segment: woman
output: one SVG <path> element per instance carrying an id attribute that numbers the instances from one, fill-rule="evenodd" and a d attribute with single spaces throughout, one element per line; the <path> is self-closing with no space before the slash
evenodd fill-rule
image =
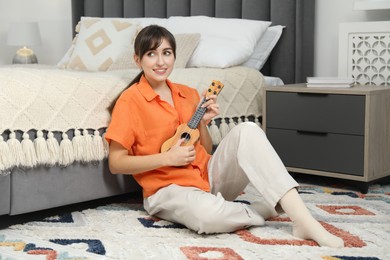
<path id="1" fill-rule="evenodd" d="M 211 155 L 212 144 L 207 125 L 211 119 L 219 114 L 219 110 L 215 95 L 210 96 L 202 106 L 207 109 L 198 127 L 201 139 L 193 145 L 181 145 L 185 140 L 180 140 L 166 152 L 160 152 L 161 145 L 174 135 L 178 126 L 189 121 L 200 102 L 200 97 L 195 89 L 167 80 L 174 66 L 176 45 L 173 35 L 163 27 L 152 25 L 141 29 L 134 42 L 135 53 L 134 58 L 141 72 L 113 104 L 112 120 L 107 130 L 106 139 L 110 143 L 109 166 L 112 174 L 131 174 L 143 189 L 144 203 L 145 210 L 150 214 L 166 220 L 182 224 L 199 233 L 231 232 L 245 227 L 264 224 L 264 219 L 276 214 L 275 208 L 280 207 L 291 219 L 293 226 L 293 235 L 303 239 L 314 239 L 319 245 L 339 248 L 344 245 L 343 240 L 329 233 L 312 216 L 301 199 L 296 189 L 299 185 L 290 176 L 261 129 L 256 124 L 248 122 L 237 125 L 222 141 L 215 152 Z M 239 195 L 250 181 L 266 201 L 268 205 L 247 205 L 232 201 Z"/>

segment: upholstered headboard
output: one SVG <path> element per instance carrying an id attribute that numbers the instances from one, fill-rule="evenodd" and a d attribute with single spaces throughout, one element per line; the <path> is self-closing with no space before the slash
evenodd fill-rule
<path id="1" fill-rule="evenodd" d="M 164 18 L 172 16 L 185 16 L 204 15 L 213 17 L 230 18 L 239 18 L 272 21 L 272 25 L 286 25 L 281 38 L 272 53 L 267 63 L 261 71 L 265 75 L 279 77 L 286 83 L 306 82 L 306 76 L 312 76 L 313 72 L 313 42 L 314 20 L 314 11 L 315 1 L 311 0 L 72 0 L 72 28 L 74 28 L 81 16 L 104 17 L 153 17 Z"/>

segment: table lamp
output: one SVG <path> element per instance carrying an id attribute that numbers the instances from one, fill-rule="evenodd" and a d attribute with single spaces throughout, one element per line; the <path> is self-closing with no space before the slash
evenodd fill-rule
<path id="1" fill-rule="evenodd" d="M 22 46 L 16 53 L 13 59 L 13 64 L 22 64 L 37 63 L 38 61 L 36 56 L 33 51 L 26 46 L 41 45 L 41 38 L 39 28 L 37 22 L 18 22 L 16 23 L 12 23 L 10 26 L 7 42 L 7 45 L 14 46 Z"/>

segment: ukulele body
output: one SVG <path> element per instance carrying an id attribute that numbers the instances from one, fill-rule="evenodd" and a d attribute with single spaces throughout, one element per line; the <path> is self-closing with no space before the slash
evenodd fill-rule
<path id="1" fill-rule="evenodd" d="M 174 136 L 169 139 L 162 144 L 161 148 L 161 152 L 165 152 L 169 150 L 173 146 L 181 139 L 185 139 L 186 140 L 180 145 L 185 146 L 196 144 L 194 143 L 199 140 L 200 136 L 199 129 L 198 131 L 197 127 L 200 121 L 205 113 L 207 108 L 201 106 L 207 101 L 207 97 L 214 95 L 218 95 L 224 86 L 221 82 L 217 80 L 213 80 L 208 89 L 204 98 L 189 122 L 179 125 Z"/>
<path id="2" fill-rule="evenodd" d="M 161 152 L 165 152 L 167 151 L 173 146 L 181 139 L 185 139 L 185 140 L 182 144 L 182 146 L 194 145 L 199 139 L 200 135 L 198 128 L 192 129 L 186 124 L 181 124 L 177 129 L 175 135 L 166 141 L 165 141 L 161 147 Z"/>

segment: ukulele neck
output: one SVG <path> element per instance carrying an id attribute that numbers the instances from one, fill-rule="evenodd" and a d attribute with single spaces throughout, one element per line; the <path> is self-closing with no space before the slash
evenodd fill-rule
<path id="1" fill-rule="evenodd" d="M 192 129 L 196 129 L 200 122 L 200 121 L 205 113 L 207 109 L 208 108 L 201 107 L 207 100 L 208 99 L 204 98 L 194 114 L 188 124 L 188 127 Z"/>

